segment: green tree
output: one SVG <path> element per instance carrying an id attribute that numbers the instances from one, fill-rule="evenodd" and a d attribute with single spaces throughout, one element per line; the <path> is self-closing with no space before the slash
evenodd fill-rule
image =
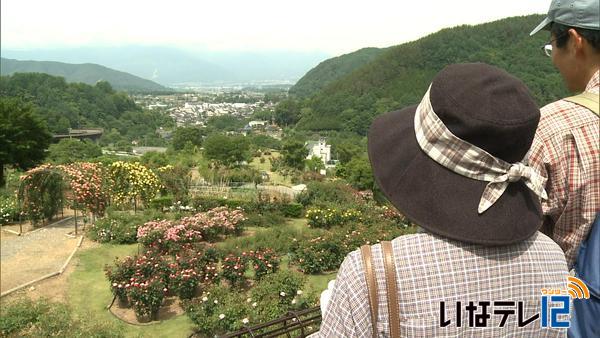
<path id="1" fill-rule="evenodd" d="M 204 141 L 204 154 L 207 159 L 215 161 L 222 165 L 229 167 L 238 166 L 244 161 L 250 161 L 250 149 L 249 144 L 246 138 L 242 136 L 228 136 L 220 134 L 212 134 Z"/>
<path id="2" fill-rule="evenodd" d="M 374 185 L 374 180 L 370 163 L 367 157 L 363 156 L 354 158 L 344 165 L 342 167 L 338 174 L 354 187 L 360 190 L 373 189 Z"/>
<path id="3" fill-rule="evenodd" d="M 166 153 L 162 153 L 154 151 L 149 151 L 151 152 L 144 153 L 140 159 L 140 162 L 147 167 L 152 168 L 157 168 L 167 166 L 169 163 L 169 159 Z"/>
<path id="4" fill-rule="evenodd" d="M 220 131 L 233 131 L 237 130 L 241 128 L 245 125 L 245 121 L 239 118 L 229 115 L 218 116 L 210 117 L 207 122 L 207 127 L 213 130 Z"/>
<path id="5" fill-rule="evenodd" d="M 45 151 L 50 143 L 52 137 L 45 124 L 32 110 L 32 106 L 24 103 L 18 99 L 0 97 L 0 187 L 5 187 L 4 166 L 8 165 L 12 165 L 21 169 L 26 170 L 34 166 L 42 161 L 45 155 Z"/>
<path id="6" fill-rule="evenodd" d="M 256 135 L 252 135 L 246 136 L 249 138 L 250 142 L 255 148 L 260 149 L 273 149 L 277 150 L 281 148 L 281 141 L 269 136 L 265 135 L 258 134 Z"/>
<path id="7" fill-rule="evenodd" d="M 361 155 L 361 154 L 365 152 L 365 149 L 355 143 L 349 141 L 345 141 L 338 144 L 334 144 L 333 148 L 334 153 L 339 161 L 343 164 L 350 162 L 350 160 Z"/>
<path id="8" fill-rule="evenodd" d="M 306 160 L 305 162 L 307 167 L 309 171 L 318 172 L 322 169 L 325 169 L 325 166 L 321 158 L 314 156 L 310 157 L 312 158 Z"/>
<path id="9" fill-rule="evenodd" d="M 205 132 L 199 128 L 191 127 L 179 127 L 173 132 L 172 139 L 172 145 L 175 150 L 181 150 L 185 148 L 187 143 L 189 143 L 194 146 L 199 147 L 202 145 L 203 139 Z"/>
<path id="10" fill-rule="evenodd" d="M 275 120 L 278 125 L 285 126 L 293 125 L 297 123 L 300 118 L 300 111 L 301 107 L 298 101 L 289 99 L 279 103 L 275 109 Z"/>
<path id="11" fill-rule="evenodd" d="M 61 117 L 58 121 L 55 128 L 56 128 L 57 133 L 68 133 L 69 129 L 70 127 L 71 129 L 70 121 L 65 117 Z"/>
<path id="12" fill-rule="evenodd" d="M 303 143 L 295 140 L 288 140 L 283 144 L 282 149 L 282 156 L 284 164 L 289 167 L 302 170 L 305 164 L 305 159 L 308 154 L 308 150 Z"/>
<path id="13" fill-rule="evenodd" d="M 57 143 L 49 146 L 47 159 L 51 162 L 57 164 L 66 164 L 75 162 L 86 161 L 102 156 L 102 150 L 98 145 L 91 141 L 87 140 L 81 141 L 77 139 L 62 139 Z"/>

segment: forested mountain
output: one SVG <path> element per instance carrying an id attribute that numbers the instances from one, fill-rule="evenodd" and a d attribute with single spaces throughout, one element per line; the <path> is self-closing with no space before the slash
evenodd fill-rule
<path id="1" fill-rule="evenodd" d="M 99 81 L 106 81 L 110 83 L 112 87 L 118 90 L 137 91 L 168 91 L 168 89 L 152 81 L 141 78 L 124 72 L 118 71 L 96 64 L 89 63 L 81 64 L 73 64 L 50 61 L 23 61 L 4 58 L 0 58 L 0 75 L 11 75 L 15 73 L 44 73 L 56 76 L 64 77 L 67 82 L 79 82 L 93 85 Z"/>
<path id="2" fill-rule="evenodd" d="M 156 137 L 156 129 L 160 126 L 166 126 L 173 123 L 171 118 L 160 113 L 143 109 L 124 93 L 114 91 L 109 83 L 105 81 L 100 81 L 93 86 L 81 83 L 67 83 L 64 78 L 40 73 L 16 73 L 12 75 L 0 77 L 0 97 L 16 97 L 34 106 L 34 110 L 47 124 L 50 131 L 54 133 L 66 132 L 68 128 L 100 127 L 105 129 L 105 134 L 116 134 L 116 138 L 127 140 L 141 139 L 148 140 Z"/>
<path id="3" fill-rule="evenodd" d="M 386 49 L 376 48 L 364 48 L 357 51 L 329 59 L 322 62 L 316 67 L 312 69 L 305 75 L 290 89 L 289 93 L 299 97 L 307 97 L 314 94 L 332 82 L 348 74 L 366 64 L 372 61 L 378 56 L 383 53 Z"/>
<path id="4" fill-rule="evenodd" d="M 364 136 L 374 116 L 384 112 L 393 110 L 419 102 L 435 74 L 448 64 L 463 62 L 484 62 L 501 67 L 524 81 L 530 88 L 539 105 L 543 105 L 568 94 L 557 71 L 553 66 L 551 60 L 540 51 L 540 46 L 548 41 L 549 34 L 540 34 L 530 37 L 529 32 L 543 18 L 540 14 L 522 17 L 514 17 L 475 26 L 466 25 L 442 30 L 418 40 L 390 48 L 372 61 L 337 80 L 331 83 L 309 99 L 296 102 L 284 101 L 276 113 L 290 121 L 298 121 L 296 126 L 301 129 L 318 130 L 341 130 L 352 131 Z"/>

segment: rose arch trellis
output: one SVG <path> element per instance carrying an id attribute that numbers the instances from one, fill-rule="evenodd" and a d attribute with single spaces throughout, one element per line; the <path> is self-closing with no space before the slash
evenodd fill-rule
<path id="1" fill-rule="evenodd" d="M 137 162 L 131 163 L 118 161 L 106 166 L 100 163 L 79 162 L 67 165 L 57 165 L 45 164 L 28 171 L 21 177 L 18 196 L 23 216 L 31 221 L 35 226 L 41 220 L 50 220 L 66 204 L 75 211 L 75 223 L 77 232 L 77 211 L 91 213 L 93 218 L 103 215 L 107 207 L 111 202 L 121 206 L 131 204 L 136 208 L 138 199 L 145 203 L 154 197 L 159 192 L 160 184 L 157 176 L 147 168 Z"/>

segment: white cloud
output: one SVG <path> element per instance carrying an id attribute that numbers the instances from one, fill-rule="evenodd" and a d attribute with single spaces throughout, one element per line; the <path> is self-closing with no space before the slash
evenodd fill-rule
<path id="1" fill-rule="evenodd" d="M 3 48 L 41 48 L 66 46 L 135 44 L 181 46 L 196 48 L 246 50 L 282 49 L 291 50 L 321 50 L 336 54 L 346 53 L 365 46 L 385 47 L 412 40 L 443 28 L 464 24 L 477 24 L 510 16 L 546 13 L 550 0 L 525 1 L 521 0 L 487 1 L 476 0 L 400 1 L 371 0 L 367 1 L 315 0 L 293 1 L 259 0 L 167 1 L 140 1 L 112 0 L 98 1 L 38 0 L 1 0 L 1 42 Z"/>

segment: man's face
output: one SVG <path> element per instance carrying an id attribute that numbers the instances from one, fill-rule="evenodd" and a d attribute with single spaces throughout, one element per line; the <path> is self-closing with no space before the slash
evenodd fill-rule
<path id="1" fill-rule="evenodd" d="M 573 92 L 584 91 L 586 83 L 582 83 L 582 78 L 581 69 L 576 58 L 575 48 L 573 46 L 572 41 L 573 37 L 569 35 L 569 42 L 561 48 L 556 47 L 556 36 L 552 32 L 552 62 L 559 71 L 562 76 L 569 91 Z"/>

